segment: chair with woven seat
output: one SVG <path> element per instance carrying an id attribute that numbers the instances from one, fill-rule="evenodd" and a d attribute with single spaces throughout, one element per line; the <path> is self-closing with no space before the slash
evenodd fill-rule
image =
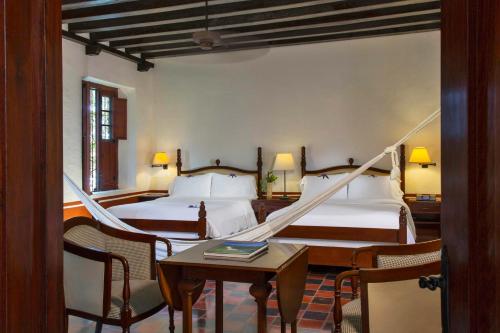
<path id="1" fill-rule="evenodd" d="M 157 281 L 156 260 L 156 242 L 166 243 L 168 257 L 172 254 L 171 244 L 168 240 L 147 234 L 141 234 L 115 229 L 85 217 L 76 217 L 65 222 L 64 233 L 64 279 L 66 330 L 68 325 L 68 316 L 72 315 L 96 321 L 96 333 L 100 333 L 104 324 L 120 326 L 124 332 L 129 332 L 131 325 L 152 315 L 163 309 L 166 305 Z M 174 332 L 173 317 L 173 309 L 169 308 L 170 322 L 170 333 Z"/>
<path id="2" fill-rule="evenodd" d="M 373 286 L 391 285 L 396 286 L 407 284 L 406 290 L 401 290 L 386 288 L 384 297 L 379 296 L 378 304 L 386 303 L 389 309 L 391 302 L 400 298 L 402 294 L 407 293 L 408 297 L 421 294 L 417 289 L 413 289 L 409 286 L 419 287 L 417 281 L 420 275 L 440 274 L 441 240 L 427 242 L 408 245 L 382 246 L 375 246 L 356 249 L 353 253 L 352 270 L 338 274 L 335 284 L 334 323 L 332 331 L 336 333 L 356 333 L 377 332 L 377 330 L 370 330 L 371 320 L 368 312 L 369 300 L 373 302 L 376 297 L 368 297 L 369 289 L 375 290 Z M 341 291 L 343 283 L 347 279 L 351 279 L 352 300 L 344 305 L 341 305 Z M 371 255 L 372 268 L 358 268 L 357 264 L 359 255 Z M 435 307 L 435 293 L 431 296 L 426 298 L 429 302 L 429 308 Z M 357 298 L 358 282 L 361 282 L 362 298 Z M 396 296 L 391 296 L 392 292 Z"/>

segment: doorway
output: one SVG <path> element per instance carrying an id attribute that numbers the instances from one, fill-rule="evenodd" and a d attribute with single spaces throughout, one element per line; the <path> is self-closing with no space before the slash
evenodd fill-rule
<path id="1" fill-rule="evenodd" d="M 63 331 L 62 243 L 62 145 L 61 4 L 59 0 L 0 0 L 0 25 L 5 33 L 0 35 L 0 90 L 2 95 L 0 127 L 0 248 L 0 332 L 43 332 L 58 333 Z M 448 250 L 450 267 L 449 296 L 450 332 L 497 332 L 500 328 L 500 234 L 500 125 L 500 2 L 493 0 L 442 0 L 442 152 L 443 178 L 442 231 L 444 244 Z"/>

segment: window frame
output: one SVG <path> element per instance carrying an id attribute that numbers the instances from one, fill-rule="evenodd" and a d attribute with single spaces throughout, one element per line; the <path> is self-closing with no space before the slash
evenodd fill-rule
<path id="1" fill-rule="evenodd" d="M 101 191 L 99 183 L 100 173 L 99 155 L 100 141 L 105 141 L 109 142 L 116 141 L 113 132 L 113 100 L 118 98 L 118 88 L 111 87 L 96 83 L 83 80 L 82 83 L 82 189 L 88 194 Z M 95 153 L 96 167 L 96 184 L 94 189 L 90 188 L 90 169 L 91 153 L 89 133 L 90 133 L 90 90 L 96 90 L 96 131 L 95 135 L 96 139 L 96 149 Z M 109 97 L 109 111 L 104 111 L 109 113 L 109 125 L 102 125 L 102 97 Z M 109 126 L 109 139 L 102 139 L 102 126 Z M 118 173 L 115 177 L 118 178 Z"/>

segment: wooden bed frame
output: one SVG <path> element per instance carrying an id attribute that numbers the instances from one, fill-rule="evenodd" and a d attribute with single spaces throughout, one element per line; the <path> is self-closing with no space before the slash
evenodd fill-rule
<path id="1" fill-rule="evenodd" d="M 407 212 L 403 205 L 400 210 L 399 221 L 399 229 L 395 230 L 375 228 L 323 227 L 325 226 L 288 226 L 274 237 L 287 238 L 357 241 L 380 242 L 406 244 L 407 240 Z M 344 247 L 309 246 L 309 264 L 340 266 L 350 266 L 353 249 Z M 302 146 L 301 153 L 301 169 L 302 177 L 308 175 L 317 175 L 341 173 L 356 170 L 360 165 L 355 165 L 353 157 L 348 159 L 348 164 L 344 165 L 338 165 L 315 170 L 307 170 L 306 155 L 306 148 Z M 404 193 L 405 148 L 402 144 L 400 147 L 401 188 Z M 364 173 L 374 175 L 386 175 L 390 174 L 390 170 L 371 167 Z M 358 263 L 362 267 L 370 267 L 371 263 L 368 259 L 361 256 Z"/>
<path id="2" fill-rule="evenodd" d="M 136 228 L 147 231 L 165 231 L 176 232 L 197 233 L 199 239 L 206 239 L 207 215 L 205 202 L 201 200 L 198 215 L 198 221 L 168 220 L 134 219 L 120 219 L 124 222 Z M 182 154 L 181 149 L 177 149 L 177 161 L 176 163 L 178 176 L 190 176 L 212 172 L 227 172 L 245 175 L 255 175 L 257 184 L 257 192 L 259 199 L 262 195 L 260 184 L 262 179 L 262 148 L 258 146 L 257 153 L 257 170 L 248 170 L 235 167 L 221 165 L 220 159 L 215 160 L 215 165 L 211 165 L 189 170 L 182 170 Z M 196 240 L 191 238 L 186 240 Z"/>

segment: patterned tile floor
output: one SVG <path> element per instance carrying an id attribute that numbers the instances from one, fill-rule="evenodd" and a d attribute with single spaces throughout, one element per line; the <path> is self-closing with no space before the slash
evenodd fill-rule
<path id="1" fill-rule="evenodd" d="M 302 308 L 298 316 L 298 331 L 310 333 L 331 332 L 335 271 L 315 268 L 308 274 Z M 224 332 L 232 332 L 245 333 L 256 332 L 256 305 L 254 300 L 248 293 L 249 284 L 232 283 L 226 282 L 224 286 Z M 198 333 L 210 333 L 215 331 L 215 285 L 214 281 L 207 281 L 203 294 L 193 307 L 193 332 Z M 133 326 L 130 332 L 137 333 L 145 333 L 168 332 L 168 314 L 166 309 L 153 316 Z M 280 320 L 275 291 L 274 288 L 268 302 L 268 332 L 280 332 Z M 77 318 L 71 316 L 69 333 L 89 333 L 95 331 L 95 323 Z M 176 312 L 175 318 L 176 332 L 182 332 L 182 312 Z M 345 301 L 350 300 L 351 291 L 347 282 L 342 291 L 342 296 Z M 121 328 L 105 325 L 102 333 L 110 333 L 121 332 Z"/>

